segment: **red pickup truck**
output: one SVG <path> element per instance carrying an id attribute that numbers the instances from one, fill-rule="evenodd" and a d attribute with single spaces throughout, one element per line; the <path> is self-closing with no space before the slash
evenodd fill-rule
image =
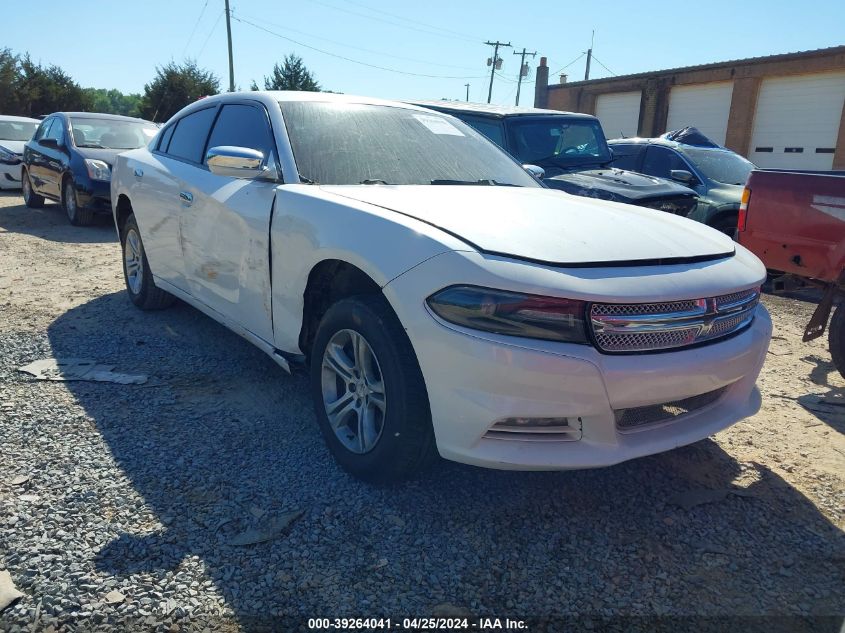
<path id="1" fill-rule="evenodd" d="M 742 197 L 737 230 L 737 240 L 756 254 L 770 271 L 777 271 L 802 281 L 820 286 L 824 289 L 823 297 L 805 329 L 803 340 L 807 341 L 821 336 L 825 331 L 835 299 L 845 293 L 845 172 L 811 172 L 754 170 L 750 174 Z M 829 331 L 829 345 L 834 364 L 845 377 L 845 303 L 840 303 L 831 321 Z"/>

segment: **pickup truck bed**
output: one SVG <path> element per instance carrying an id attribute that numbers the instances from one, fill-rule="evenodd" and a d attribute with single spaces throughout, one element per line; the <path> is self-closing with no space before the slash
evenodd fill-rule
<path id="1" fill-rule="evenodd" d="M 812 172 L 755 170 L 749 175 L 739 214 L 737 240 L 759 257 L 770 271 L 777 271 L 824 287 L 824 295 L 805 330 L 804 341 L 819 337 L 824 333 L 836 296 L 845 293 L 845 171 Z M 837 308 L 829 329 L 829 342 L 834 364 L 845 377 L 845 303 Z"/>

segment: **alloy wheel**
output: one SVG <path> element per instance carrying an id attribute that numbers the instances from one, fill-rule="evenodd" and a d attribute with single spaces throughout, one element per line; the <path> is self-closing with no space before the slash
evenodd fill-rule
<path id="1" fill-rule="evenodd" d="M 124 245 L 124 263 L 127 286 L 134 295 L 138 295 L 141 291 L 143 282 L 143 272 L 142 251 L 140 239 L 138 234 L 134 229 L 130 229 L 126 234 Z"/>
<path id="2" fill-rule="evenodd" d="M 371 451 L 377 444 L 383 430 L 386 411 L 386 397 L 383 377 L 378 360 L 371 346 L 361 334 L 353 330 L 345 329 L 334 333 L 323 353 L 321 379 L 323 402 L 326 414 L 331 427 L 343 446 L 353 453 L 362 454 Z"/>
<path id="3" fill-rule="evenodd" d="M 67 180 L 65 184 L 65 191 L 64 200 L 67 216 L 72 221 L 75 219 L 77 210 L 77 205 L 75 193 L 72 181 Z"/>
<path id="4" fill-rule="evenodd" d="M 25 203 L 29 204 L 32 193 L 31 190 L 31 185 L 29 179 L 28 174 L 24 173 L 22 180 L 22 192 Z"/>

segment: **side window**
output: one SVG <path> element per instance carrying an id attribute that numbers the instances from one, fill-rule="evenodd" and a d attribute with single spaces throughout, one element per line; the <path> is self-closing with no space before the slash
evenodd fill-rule
<path id="1" fill-rule="evenodd" d="M 210 128 L 216 111 L 216 107 L 210 107 L 192 113 L 180 119 L 176 124 L 176 128 L 172 134 L 166 154 L 196 163 L 201 163 L 203 159 L 203 153 Z"/>
<path id="2" fill-rule="evenodd" d="M 249 105 L 232 104 L 223 106 L 212 131 L 208 144 L 208 148 L 220 146 L 232 146 L 243 147 L 257 150 L 263 152 L 266 163 L 274 153 L 274 145 L 267 116 L 263 109 Z"/>
<path id="3" fill-rule="evenodd" d="M 671 170 L 689 170 L 689 168 L 680 156 L 668 149 L 657 146 L 649 146 L 647 150 L 642 170 L 646 174 L 669 179 Z"/>
<path id="4" fill-rule="evenodd" d="M 641 145 L 623 144 L 614 144 L 611 147 L 613 154 L 613 166 L 617 168 L 635 171 L 637 168 L 637 164 L 641 154 L 645 146 Z"/>
<path id="5" fill-rule="evenodd" d="M 56 117 L 53 121 L 48 133 L 46 134 L 46 138 L 55 139 L 59 143 L 63 142 L 64 134 L 64 126 L 63 122 L 60 118 Z"/>
<path id="6" fill-rule="evenodd" d="M 163 133 L 159 141 L 157 148 L 158 151 L 163 152 L 167 152 L 168 146 L 174 130 L 177 125 L 173 124 L 166 128 Z"/>
<path id="7" fill-rule="evenodd" d="M 505 148 L 504 134 L 502 126 L 500 122 L 494 120 L 478 118 L 467 118 L 463 121 L 495 143 L 501 148 Z"/>
<path id="8" fill-rule="evenodd" d="M 38 128 L 33 138 L 35 141 L 45 138 L 55 118 L 48 118 L 43 121 Z"/>

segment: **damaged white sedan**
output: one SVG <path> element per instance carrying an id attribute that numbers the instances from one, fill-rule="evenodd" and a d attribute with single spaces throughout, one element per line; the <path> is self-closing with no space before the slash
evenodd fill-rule
<path id="1" fill-rule="evenodd" d="M 761 397 L 754 385 L 766 355 L 772 324 L 758 297 L 765 270 L 757 258 L 712 228 L 661 212 L 547 190 L 507 155 L 458 119 L 404 104 L 322 93 L 251 92 L 220 95 L 193 103 L 173 117 L 148 147 L 120 154 L 112 174 L 112 199 L 129 297 L 141 309 L 163 308 L 177 296 L 251 341 L 283 365 L 308 363 L 319 426 L 335 458 L 348 471 L 371 482 L 393 480 L 413 473 L 432 455 L 492 468 L 565 469 L 604 466 L 698 441 L 758 411 Z"/>

